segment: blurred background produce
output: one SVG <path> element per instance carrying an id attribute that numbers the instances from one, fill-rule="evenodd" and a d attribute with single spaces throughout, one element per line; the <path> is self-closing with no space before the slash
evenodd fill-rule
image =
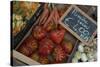
<path id="1" fill-rule="evenodd" d="M 18 34 L 22 29 L 23 31 L 23 28 L 27 25 L 27 21 L 30 20 L 31 16 L 32 17 L 36 10 L 39 5 L 39 3 L 30 2 L 20 1 L 14 1 L 13 4 L 13 10 L 12 8 L 13 14 L 12 13 L 13 16 L 12 17 L 13 21 L 12 19 L 12 24 L 13 30 L 12 28 L 13 32 L 13 36 L 17 36 L 15 35 Z"/>

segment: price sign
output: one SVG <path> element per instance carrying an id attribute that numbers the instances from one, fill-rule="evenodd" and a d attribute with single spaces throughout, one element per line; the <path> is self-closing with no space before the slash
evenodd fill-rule
<path id="1" fill-rule="evenodd" d="M 59 22 L 63 27 L 64 27 L 77 38 L 81 41 L 86 44 L 89 44 L 92 40 L 96 34 L 97 26 L 96 22 L 86 14 L 80 9 L 76 6 L 74 5 L 73 5 L 70 7 L 69 8 L 61 18 Z"/>

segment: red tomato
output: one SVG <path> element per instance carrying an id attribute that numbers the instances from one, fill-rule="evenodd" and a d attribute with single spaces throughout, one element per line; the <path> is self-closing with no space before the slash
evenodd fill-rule
<path id="1" fill-rule="evenodd" d="M 17 50 L 21 53 L 27 56 L 29 56 L 32 52 L 32 50 L 27 47 L 23 44 L 23 45 L 20 46 Z"/>
<path id="2" fill-rule="evenodd" d="M 59 45 L 56 47 L 55 48 L 53 53 L 54 59 L 55 57 L 56 62 L 61 62 L 66 58 L 66 54 L 62 47 Z"/>
<path id="3" fill-rule="evenodd" d="M 28 47 L 33 51 L 35 51 L 38 47 L 37 41 L 30 35 L 25 41 L 26 43 L 27 48 Z"/>
<path id="4" fill-rule="evenodd" d="M 66 30 L 55 30 L 51 32 L 50 35 L 51 40 L 55 42 L 56 44 L 60 44 L 64 37 L 65 31 Z"/>
<path id="5" fill-rule="evenodd" d="M 39 53 L 44 56 L 46 56 L 51 53 L 51 52 L 53 48 L 53 43 L 50 39 L 46 38 L 42 39 L 39 43 L 40 44 L 39 47 Z"/>
<path id="6" fill-rule="evenodd" d="M 32 34 L 36 39 L 40 40 L 46 36 L 46 31 L 40 26 L 39 26 L 35 27 L 35 28 L 32 33 Z"/>

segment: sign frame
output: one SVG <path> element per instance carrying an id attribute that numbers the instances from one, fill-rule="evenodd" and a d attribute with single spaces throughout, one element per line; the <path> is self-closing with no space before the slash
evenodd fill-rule
<path id="1" fill-rule="evenodd" d="M 88 42 L 83 39 L 76 33 L 67 26 L 69 25 L 65 25 L 62 21 L 65 17 L 65 16 L 69 15 L 68 14 L 73 8 L 77 10 L 81 15 L 85 17 L 97 26 L 97 25 L 96 21 L 95 21 L 84 12 L 79 8 L 77 8 L 79 7 L 75 5 L 71 5 L 61 18 L 60 17 L 59 24 L 61 25 L 66 29 L 73 35 L 82 42 L 86 45 L 90 45 L 91 42 L 96 35 L 97 33 L 97 27 L 96 29 L 90 38 Z"/>

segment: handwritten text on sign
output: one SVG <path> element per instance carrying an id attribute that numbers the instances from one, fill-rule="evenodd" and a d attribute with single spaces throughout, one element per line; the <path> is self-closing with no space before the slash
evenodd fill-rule
<path id="1" fill-rule="evenodd" d="M 89 40 L 95 31 L 97 27 L 93 22 L 92 24 L 92 21 L 88 19 L 88 18 L 84 16 L 76 9 L 72 8 L 68 14 L 63 18 L 62 22 L 66 25 L 72 30 L 81 38 L 86 41 L 90 41 Z"/>

